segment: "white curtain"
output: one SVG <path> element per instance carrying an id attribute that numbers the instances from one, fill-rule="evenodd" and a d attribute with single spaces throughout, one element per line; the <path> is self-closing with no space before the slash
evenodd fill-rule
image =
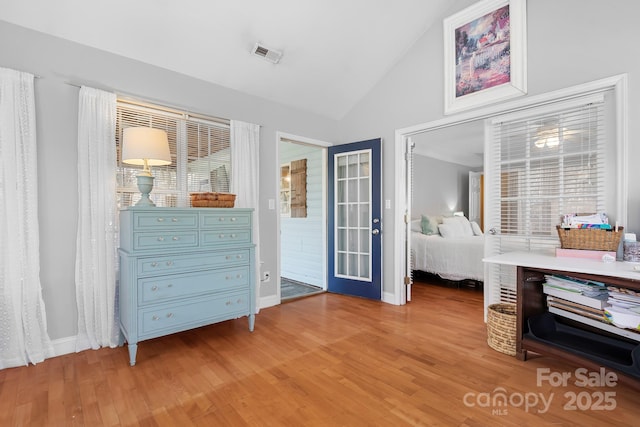
<path id="1" fill-rule="evenodd" d="M 260 129 L 259 125 L 232 120 L 230 124 L 231 152 L 231 171 L 230 192 L 236 195 L 236 207 L 247 208 L 253 208 L 253 241 L 256 246 L 255 251 L 255 261 L 256 267 L 255 278 L 256 300 L 259 298 L 260 268 L 259 195 L 259 145 Z"/>
<path id="2" fill-rule="evenodd" d="M 119 331 L 116 306 L 117 234 L 115 127 L 116 123 L 116 95 L 111 93 L 88 87 L 81 87 L 79 95 L 78 137 L 78 217 L 75 274 L 77 307 L 78 311 L 78 333 L 75 351 L 81 351 L 89 348 L 96 349 L 104 346 L 115 347 L 118 343 Z"/>
<path id="3" fill-rule="evenodd" d="M 40 277 L 37 170 L 37 157 L 34 82 L 34 75 L 0 67 L 0 369 L 40 362 L 54 355 L 50 339 L 47 332 L 46 312 L 42 296 Z"/>

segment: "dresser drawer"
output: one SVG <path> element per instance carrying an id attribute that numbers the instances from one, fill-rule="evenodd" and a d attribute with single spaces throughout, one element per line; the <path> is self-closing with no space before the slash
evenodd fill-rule
<path id="1" fill-rule="evenodd" d="M 250 261 L 250 253 L 249 249 L 239 249 L 235 250 L 228 250 L 204 252 L 199 252 L 181 255 L 172 255 L 141 257 L 137 259 L 137 272 L 138 276 L 147 276 L 165 274 L 169 274 L 221 267 L 228 267 L 242 265 L 248 265 Z"/>
<path id="2" fill-rule="evenodd" d="M 200 223 L 202 228 L 214 228 L 225 227 L 240 228 L 251 227 L 251 212 L 235 212 L 231 210 L 226 211 L 223 209 L 210 212 L 202 212 L 200 218 Z"/>
<path id="3" fill-rule="evenodd" d="M 181 231 L 176 230 L 176 231 L 140 233 L 134 233 L 134 250 L 157 250 L 198 247 L 198 232 L 194 230 Z"/>
<path id="4" fill-rule="evenodd" d="M 148 230 L 169 229 L 174 230 L 179 229 L 198 228 L 198 214 L 194 212 L 193 213 L 183 212 L 164 212 L 158 209 L 157 213 L 143 212 L 133 212 L 133 231 Z"/>
<path id="5" fill-rule="evenodd" d="M 244 244 L 252 242 L 251 233 L 250 229 L 217 229 L 213 230 L 206 230 L 201 232 L 201 246 L 206 247 L 230 244 L 236 244 L 240 243 Z"/>
<path id="6" fill-rule="evenodd" d="M 237 289 L 241 288 L 248 289 L 249 269 L 248 265 L 235 268 L 218 270 L 211 270 L 192 273 L 188 273 L 145 278 L 138 280 L 139 304 L 144 304 L 160 302 L 177 298 L 190 297 L 195 295 Z"/>
<path id="7" fill-rule="evenodd" d="M 168 333 L 200 326 L 206 324 L 215 319 L 230 318 L 249 314 L 250 300 L 249 291 L 245 292 L 213 296 L 195 301 L 191 301 L 180 304 L 143 308 L 138 311 L 140 335 L 153 335 L 159 332 Z"/>

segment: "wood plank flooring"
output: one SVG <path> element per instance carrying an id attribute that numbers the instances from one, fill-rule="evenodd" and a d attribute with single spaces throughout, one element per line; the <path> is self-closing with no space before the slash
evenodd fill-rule
<path id="1" fill-rule="evenodd" d="M 486 328 L 482 318 L 482 292 L 474 289 L 416 284 L 411 304 L 401 307 L 356 298 L 324 293 L 260 311 L 253 334 L 249 332 L 244 318 L 140 343 L 136 367 L 129 367 L 126 347 L 83 352 L 49 359 L 39 365 L 0 370 L 0 426 L 434 426 L 536 426 L 547 425 L 582 426 L 633 426 L 640 420 L 639 392 L 620 384 L 614 387 L 577 387 L 572 377 L 566 386 L 553 387 L 547 382 L 537 385 L 537 368 L 547 368 L 552 373 L 575 373 L 576 366 L 541 356 L 523 363 L 486 346 Z M 582 409 L 565 409 L 575 394 Z M 505 406 L 492 401 L 501 395 L 508 397 Z M 552 399 L 548 408 L 534 398 Z M 590 409 L 597 403 L 612 410 Z M 601 397 L 608 392 L 608 405 Z M 528 398 L 529 409 L 522 403 Z"/>

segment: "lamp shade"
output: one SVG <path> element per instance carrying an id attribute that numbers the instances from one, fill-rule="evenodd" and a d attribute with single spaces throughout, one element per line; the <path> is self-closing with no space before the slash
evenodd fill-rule
<path id="1" fill-rule="evenodd" d="M 145 127 L 130 127 L 123 130 L 123 140 L 121 158 L 122 162 L 128 164 L 141 165 L 158 166 L 171 164 L 171 158 L 167 135 L 164 130 Z"/>

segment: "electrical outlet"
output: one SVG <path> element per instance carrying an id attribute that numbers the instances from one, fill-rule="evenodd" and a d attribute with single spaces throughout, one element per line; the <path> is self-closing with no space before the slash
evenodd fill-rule
<path id="1" fill-rule="evenodd" d="M 270 272 L 268 271 L 266 271 L 262 273 L 262 277 L 261 281 L 264 282 L 268 282 L 270 279 Z"/>

